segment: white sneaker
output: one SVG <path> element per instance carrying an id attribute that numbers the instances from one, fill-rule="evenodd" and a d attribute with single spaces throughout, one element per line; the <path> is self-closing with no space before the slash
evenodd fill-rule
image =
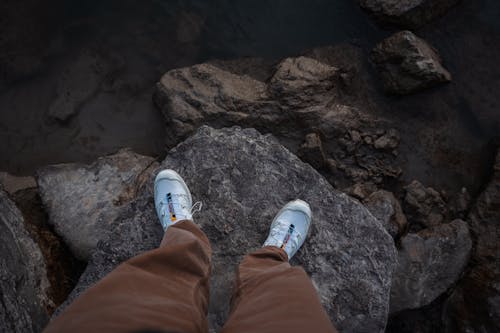
<path id="1" fill-rule="evenodd" d="M 288 255 L 289 260 L 292 258 L 304 242 L 308 232 L 312 217 L 310 206 L 304 201 L 297 199 L 286 204 L 275 217 L 271 225 L 270 232 L 268 237 L 263 246 L 274 246 L 283 249 Z"/>
<path id="2" fill-rule="evenodd" d="M 156 177 L 154 185 L 154 195 L 156 211 L 164 230 L 175 223 L 182 220 L 192 220 L 192 214 L 193 210 L 191 193 L 181 176 L 171 169 L 160 171 Z M 195 204 L 200 205 L 199 209 L 201 209 L 201 201 Z"/>

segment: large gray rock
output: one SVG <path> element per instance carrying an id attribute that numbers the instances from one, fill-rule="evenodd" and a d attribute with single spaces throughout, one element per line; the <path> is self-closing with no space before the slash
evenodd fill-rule
<path id="1" fill-rule="evenodd" d="M 69 246 L 74 255 L 83 260 L 88 260 L 92 254 L 99 240 L 103 238 L 113 222 L 123 208 L 123 205 L 133 198 L 144 181 L 143 173 L 155 163 L 153 158 L 136 154 L 128 150 L 122 150 L 116 154 L 100 158 L 94 163 L 90 165 L 74 164 L 64 164 L 45 167 L 38 171 L 37 178 L 41 197 L 49 216 L 49 222 Z"/>
<path id="2" fill-rule="evenodd" d="M 359 2 L 361 7 L 367 11 L 383 24 L 393 24 L 404 27 L 411 28 L 416 28 L 444 14 L 452 7 L 457 4 L 460 0 L 407 0 L 403 1 L 399 0 L 360 0 Z"/>
<path id="3" fill-rule="evenodd" d="M 227 317 L 235 269 L 243 255 L 260 247 L 267 235 L 270 222 L 281 206 L 290 200 L 300 197 L 311 204 L 314 217 L 312 229 L 307 241 L 292 263 L 303 265 L 318 289 L 321 300 L 335 324 L 343 332 L 382 332 L 386 324 L 392 271 L 395 265 L 395 249 L 391 238 L 369 212 L 359 202 L 335 190 L 322 176 L 283 147 L 272 136 L 263 136 L 253 129 L 234 128 L 218 130 L 203 126 L 196 134 L 173 149 L 162 163 L 161 168 L 173 168 L 183 176 L 191 190 L 194 200 L 203 200 L 204 210 L 194 218 L 208 236 L 213 246 L 213 262 L 209 319 L 211 327 L 216 329 L 222 325 Z M 158 245 L 162 233 L 154 210 L 151 186 L 146 186 L 137 199 L 129 204 L 109 227 L 114 229 L 105 240 L 100 242 L 71 299 L 125 259 Z M 155 175 L 153 171 L 149 176 L 151 185 Z"/>
<path id="4" fill-rule="evenodd" d="M 392 280 L 390 310 L 393 313 L 403 310 L 419 308 L 429 304 L 453 285 L 458 280 L 468 261 L 472 244 L 467 223 L 461 220 L 456 220 L 452 222 L 424 230 L 416 234 L 409 234 L 401 240 L 401 248 L 398 254 L 398 264 Z"/>
<path id="5" fill-rule="evenodd" d="M 435 49 L 409 31 L 401 31 L 385 39 L 374 48 L 371 53 L 371 58 L 377 69 L 383 82 L 385 91 L 392 94 L 408 94 L 443 83 L 451 81 L 451 75 L 442 65 L 440 56 Z"/>
<path id="6" fill-rule="evenodd" d="M 0 332 L 40 332 L 49 319 L 47 309 L 52 305 L 48 296 L 49 284 L 45 262 L 41 251 L 37 244 L 32 240 L 24 227 L 24 221 L 21 213 L 0 187 Z"/>
<path id="7" fill-rule="evenodd" d="M 372 181 L 378 184 L 387 179 L 397 178 L 401 172 L 395 161 L 395 155 L 399 142 L 399 137 L 396 129 L 391 128 L 389 120 L 381 119 L 380 115 L 372 116 L 366 111 L 350 105 L 346 100 L 346 87 L 349 75 L 336 67 L 306 56 L 283 60 L 270 70 L 270 76 L 267 80 L 240 73 L 235 70 L 236 62 L 211 64 L 201 64 L 190 67 L 171 70 L 165 74 L 157 85 L 154 100 L 166 119 L 167 145 L 173 147 L 192 133 L 201 125 L 207 125 L 218 128 L 236 125 L 254 128 L 264 133 L 270 133 L 274 135 L 293 152 L 297 153 L 307 134 L 314 133 L 321 135 L 325 156 L 319 156 L 319 160 L 330 157 L 336 161 L 339 173 L 335 178 L 341 188 L 356 182 Z M 325 165 L 316 158 L 310 159 L 310 154 L 301 154 L 308 163 L 314 160 L 313 166 L 319 168 Z M 259 72 L 255 68 L 252 73 Z"/>
<path id="8" fill-rule="evenodd" d="M 470 228 L 476 240 L 471 262 L 471 269 L 460 283 L 447 302 L 445 309 L 445 315 L 444 319 L 446 332 L 500 332 L 500 149 L 496 156 L 492 177 L 484 190 L 477 199 L 469 215 Z"/>

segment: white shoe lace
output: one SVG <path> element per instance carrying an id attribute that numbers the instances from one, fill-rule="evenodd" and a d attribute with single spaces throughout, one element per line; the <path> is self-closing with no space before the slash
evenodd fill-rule
<path id="1" fill-rule="evenodd" d="M 269 237 L 264 244 L 264 246 L 275 246 L 285 250 L 290 257 L 295 253 L 300 246 L 301 242 L 302 236 L 293 225 L 286 221 L 282 220 L 277 220 L 275 224 L 270 231 Z"/>
<path id="2" fill-rule="evenodd" d="M 196 202 L 195 204 L 190 207 L 188 204 L 189 200 L 189 196 L 186 194 L 172 194 L 168 193 L 164 200 L 159 201 L 161 216 L 161 221 L 165 228 L 170 225 L 178 221 L 187 219 L 191 220 L 194 213 L 201 211 L 202 205 L 201 201 Z M 169 194 L 170 194 L 170 202 L 169 199 Z"/>

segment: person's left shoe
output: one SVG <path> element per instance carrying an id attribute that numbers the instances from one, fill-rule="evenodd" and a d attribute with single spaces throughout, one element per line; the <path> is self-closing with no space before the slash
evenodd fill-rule
<path id="1" fill-rule="evenodd" d="M 287 253 L 289 261 L 293 257 L 298 250 L 303 244 L 308 233 L 312 218 L 312 214 L 309 204 L 303 200 L 297 199 L 286 204 L 275 217 L 271 225 L 269 235 L 263 246 L 274 246 L 283 250 Z"/>
<path id="2" fill-rule="evenodd" d="M 169 169 L 165 170 L 161 170 L 156 177 L 154 185 L 154 195 L 156 211 L 163 229 L 165 230 L 170 226 L 181 220 L 192 220 L 192 212 L 193 208 L 192 203 L 192 197 L 189 189 L 180 175 L 173 170 Z"/>

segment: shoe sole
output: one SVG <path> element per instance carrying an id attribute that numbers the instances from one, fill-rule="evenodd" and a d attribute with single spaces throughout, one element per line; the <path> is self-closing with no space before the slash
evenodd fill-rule
<path id="1" fill-rule="evenodd" d="M 192 197 L 190 191 L 188 187 L 181 176 L 178 173 L 171 169 L 167 169 L 160 171 L 157 175 L 155 179 L 155 185 L 154 190 L 156 195 L 156 193 L 157 185 L 159 181 L 164 179 L 171 180 L 179 181 L 183 187 L 184 187 L 189 196 L 190 203 L 192 204 Z"/>

